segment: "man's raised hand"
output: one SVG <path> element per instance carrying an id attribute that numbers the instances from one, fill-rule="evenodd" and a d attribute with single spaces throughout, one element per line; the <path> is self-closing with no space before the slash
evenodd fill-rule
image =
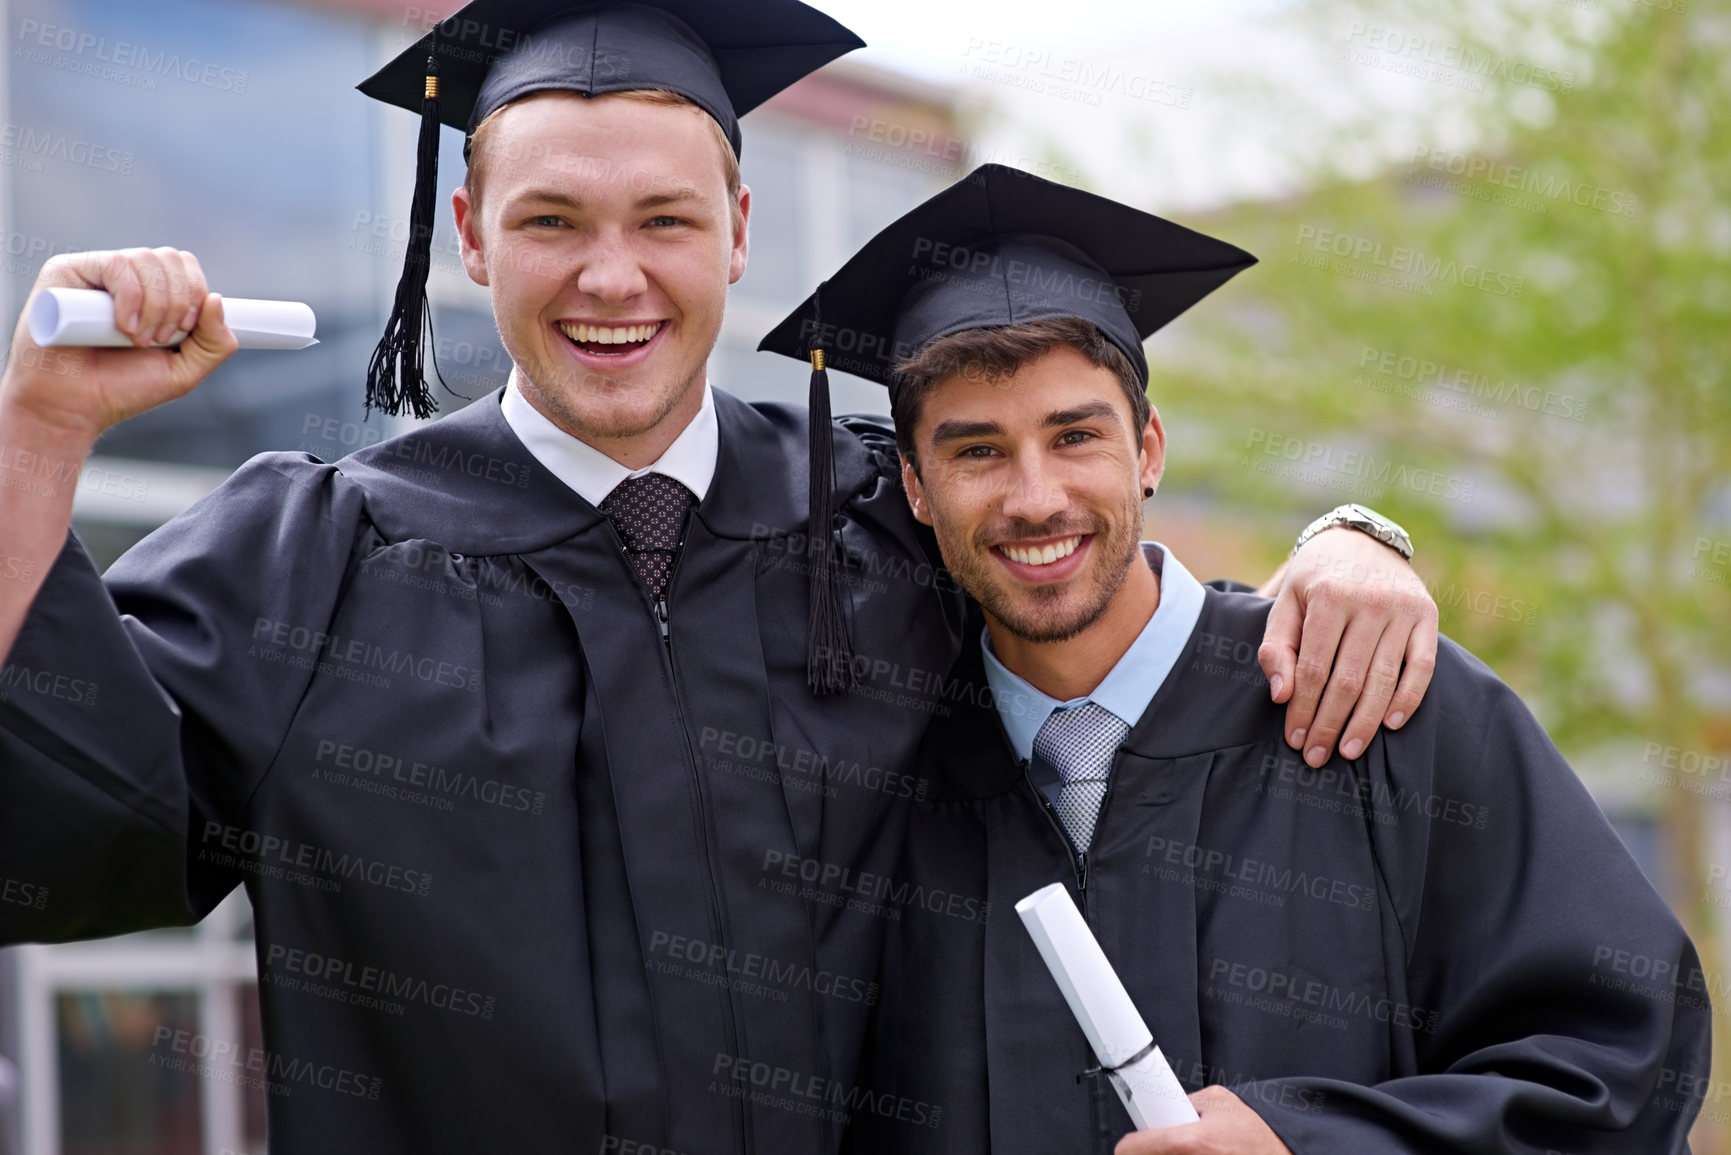
<path id="1" fill-rule="evenodd" d="M 221 299 L 208 291 L 197 261 L 190 253 L 165 248 L 67 254 L 45 263 L 30 298 L 49 288 L 103 289 L 116 300 L 115 326 L 133 340 L 134 348 L 40 347 L 29 334 L 28 306 L 18 322 L 0 386 L 0 460 L 9 472 L 0 483 L 0 541 L 5 544 L 9 571 L 20 576 L 0 583 L 0 661 L 10 653 L 39 588 L 65 546 L 80 469 L 101 434 L 116 423 L 187 393 L 236 350 L 237 340 L 223 321 Z M 177 351 L 145 346 L 188 330 Z"/>
<path id="2" fill-rule="evenodd" d="M 89 443 L 114 424 L 186 394 L 233 353 L 237 341 L 224 323 L 220 298 L 209 291 L 195 255 L 167 247 L 63 254 L 45 262 L 30 297 L 48 288 L 102 289 L 115 299 L 115 326 L 134 341 L 134 348 L 39 348 L 31 337 L 27 326 L 28 306 L 18 322 L 0 390 L 0 402 L 18 419 L 40 422 Z M 171 338 L 177 332 L 187 332 L 177 351 L 146 346 Z"/>

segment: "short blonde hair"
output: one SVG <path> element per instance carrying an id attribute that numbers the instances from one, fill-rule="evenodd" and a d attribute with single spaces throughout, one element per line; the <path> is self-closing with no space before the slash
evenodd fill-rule
<path id="1" fill-rule="evenodd" d="M 737 231 L 743 220 L 739 202 L 742 179 L 739 164 L 731 142 L 719 123 L 691 99 L 667 89 L 628 90 L 591 97 L 569 90 L 554 89 L 538 91 L 506 104 L 488 114 L 469 136 L 467 143 L 468 165 L 464 183 L 472 204 L 478 207 L 480 202 L 480 178 L 484 171 L 485 143 L 496 120 L 505 109 L 531 100 L 555 96 L 573 96 L 581 99 L 622 98 L 666 107 L 685 106 L 699 109 L 710 128 L 721 154 L 733 228 Z"/>

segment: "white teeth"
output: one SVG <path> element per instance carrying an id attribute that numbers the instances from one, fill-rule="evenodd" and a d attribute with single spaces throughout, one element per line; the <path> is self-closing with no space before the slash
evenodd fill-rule
<path id="1" fill-rule="evenodd" d="M 1003 553 L 1013 560 L 1024 564 L 1040 566 L 1052 564 L 1056 561 L 1068 556 L 1078 548 L 1082 538 L 1078 535 L 1052 545 L 1048 545 L 1042 548 L 1030 549 L 1008 546 L 1001 547 Z"/>
<path id="2" fill-rule="evenodd" d="M 659 330 L 661 322 L 619 327 L 597 326 L 581 323 L 559 322 L 559 326 L 565 335 L 577 342 L 604 344 L 634 344 L 649 340 Z"/>

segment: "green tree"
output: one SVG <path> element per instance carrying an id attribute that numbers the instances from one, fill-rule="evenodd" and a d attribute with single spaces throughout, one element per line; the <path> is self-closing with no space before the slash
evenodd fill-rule
<path id="1" fill-rule="evenodd" d="M 1447 631 L 1514 685 L 1600 795 L 1638 796 L 1661 823 L 1664 889 L 1698 944 L 1720 1003 L 1727 1002 L 1714 894 L 1729 896 L 1707 850 L 1708 817 L 1731 791 L 1731 777 L 1699 770 L 1731 748 L 1731 195 L 1731 9 L 1725 0 L 1574 0 L 1437 5 L 1409 0 L 1362 0 L 1307 6 L 1293 24 L 1337 70 L 1341 85 L 1436 84 L 1437 111 L 1427 119 L 1394 116 L 1368 95 L 1356 116 L 1325 121 L 1298 91 L 1256 101 L 1312 160 L 1300 195 L 1227 208 L 1205 225 L 1263 258 L 1158 349 L 1153 396 L 1174 433 L 1168 486 L 1218 494 L 1230 507 L 1312 511 L 1329 492 L 1374 505 L 1413 531 Z M 1697 1129 L 1697 1152 L 1731 1152 L 1731 1131 L 1709 1117 Z M 1715 1069 L 1724 1069 L 1726 1007 L 1716 1016 Z M 1388 159 L 1366 177 L 1366 155 Z"/>

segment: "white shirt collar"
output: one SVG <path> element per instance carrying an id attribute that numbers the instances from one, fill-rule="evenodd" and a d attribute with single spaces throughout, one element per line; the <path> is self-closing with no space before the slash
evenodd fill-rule
<path id="1" fill-rule="evenodd" d="M 517 390 L 514 372 L 500 403 L 506 422 L 533 457 L 553 475 L 596 508 L 624 479 L 656 472 L 683 483 L 701 502 L 712 480 L 718 456 L 719 432 L 712 390 L 706 379 L 700 411 L 654 463 L 633 471 L 563 430 L 534 407 Z"/>
<path id="2" fill-rule="evenodd" d="M 1153 616 L 1114 667 L 1090 694 L 1065 703 L 1048 696 L 1002 664 L 993 651 L 988 634 L 982 629 L 982 645 L 986 676 L 998 712 L 1016 756 L 1023 760 L 1030 759 L 1036 735 L 1052 711 L 1093 701 L 1133 728 L 1183 653 L 1202 611 L 1205 598 L 1204 589 L 1168 548 L 1158 543 L 1144 542 L 1143 552 L 1160 577 L 1160 600 Z"/>

